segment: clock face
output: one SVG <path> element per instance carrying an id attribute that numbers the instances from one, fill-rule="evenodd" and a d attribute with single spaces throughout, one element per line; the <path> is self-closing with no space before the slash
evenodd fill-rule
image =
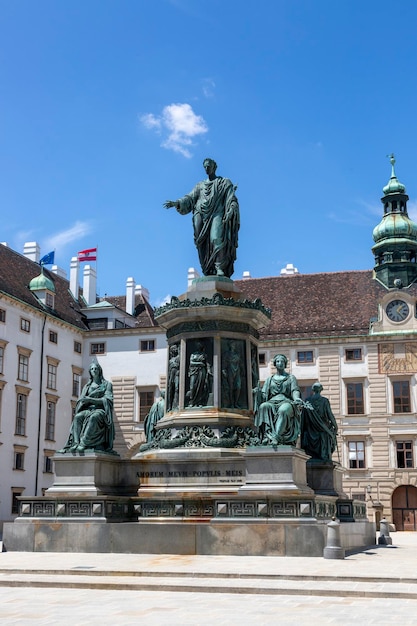
<path id="1" fill-rule="evenodd" d="M 391 321 L 398 322 L 402 321 L 406 319 L 409 313 L 409 308 L 406 302 L 402 300 L 397 299 L 391 301 L 386 307 L 386 313 L 388 317 Z"/>

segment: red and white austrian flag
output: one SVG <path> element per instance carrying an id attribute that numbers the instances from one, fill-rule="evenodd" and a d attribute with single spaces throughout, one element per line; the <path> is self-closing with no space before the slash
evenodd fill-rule
<path id="1" fill-rule="evenodd" d="M 81 262 L 92 261 L 96 261 L 97 257 L 97 248 L 92 248 L 90 249 L 86 249 L 78 252 L 78 261 Z"/>

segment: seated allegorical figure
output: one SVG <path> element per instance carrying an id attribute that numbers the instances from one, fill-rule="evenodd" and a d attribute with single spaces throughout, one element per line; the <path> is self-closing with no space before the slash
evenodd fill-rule
<path id="1" fill-rule="evenodd" d="M 260 437 L 263 442 L 281 445 L 295 445 L 300 432 L 302 400 L 296 377 L 285 371 L 288 363 L 286 355 L 277 354 L 274 358 L 273 362 L 278 372 L 267 379 L 264 384 L 262 390 L 258 388 L 254 390 L 255 394 L 255 415 L 254 419 L 255 425 L 259 430 Z"/>
<path id="2" fill-rule="evenodd" d="M 67 441 L 60 453 L 79 452 L 86 450 L 94 450 L 114 453 L 113 446 L 115 431 L 113 417 L 113 393 L 112 384 L 104 379 L 102 369 L 98 362 L 94 359 L 89 368 L 89 380 L 84 387 L 76 404 L 74 416 Z"/>

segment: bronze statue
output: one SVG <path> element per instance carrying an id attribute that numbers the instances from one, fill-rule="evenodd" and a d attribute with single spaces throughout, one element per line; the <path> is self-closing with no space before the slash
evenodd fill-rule
<path id="1" fill-rule="evenodd" d="M 288 361 L 285 355 L 277 354 L 273 360 L 277 373 L 268 378 L 265 382 L 262 389 L 255 389 L 255 426 L 259 428 L 260 437 L 263 443 L 284 444 L 295 445 L 300 432 L 301 412 L 302 400 L 296 377 L 285 371 Z"/>
<path id="2" fill-rule="evenodd" d="M 320 395 L 323 388 L 320 382 L 315 382 L 312 387 L 312 393 L 305 404 L 302 417 L 301 446 L 305 452 L 314 458 L 326 461 L 331 461 L 333 453 L 337 446 L 337 437 L 338 428 L 336 420 L 331 409 L 329 399 Z"/>
<path id="3" fill-rule="evenodd" d="M 179 387 L 180 365 L 180 361 L 179 348 L 178 344 L 172 344 L 169 349 L 168 374 L 167 387 L 166 410 L 169 411 L 178 409 L 179 403 Z"/>
<path id="4" fill-rule="evenodd" d="M 199 340 L 196 345 L 196 349 L 190 356 L 188 375 L 189 377 L 189 390 L 186 395 L 188 399 L 188 406 L 206 406 L 211 388 L 211 378 L 212 376 L 211 367 L 207 359 L 204 344 Z"/>
<path id="5" fill-rule="evenodd" d="M 165 208 L 175 207 L 179 213 L 183 215 L 193 212 L 194 241 L 198 251 L 201 266 L 204 276 L 225 276 L 230 278 L 234 270 L 234 262 L 236 258 L 236 250 L 238 246 L 238 231 L 240 226 L 239 205 L 235 194 L 236 188 L 228 178 L 216 176 L 217 163 L 212 159 L 207 158 L 202 162 L 209 178 L 198 183 L 189 194 L 175 201 L 168 200 L 164 204 Z"/>
<path id="6" fill-rule="evenodd" d="M 155 436 L 155 426 L 158 421 L 164 416 L 165 406 L 165 391 L 162 389 L 160 398 L 159 398 L 154 402 L 145 418 L 144 423 L 144 430 L 146 438 L 146 442 L 152 442 Z"/>
<path id="7" fill-rule="evenodd" d="M 64 447 L 58 451 L 62 453 L 73 452 L 82 452 L 86 450 L 94 450 L 108 452 L 112 452 L 115 431 L 113 417 L 113 393 L 112 384 L 104 379 L 102 369 L 98 362 L 94 359 L 89 368 L 89 381 L 84 387 L 75 407 L 75 412 L 68 439 Z"/>
<path id="8" fill-rule="evenodd" d="M 241 408 L 239 405 L 239 401 L 242 385 L 242 367 L 243 367 L 240 355 L 237 349 L 237 342 L 231 339 L 228 343 L 228 349 L 222 353 L 222 402 L 223 406 L 231 408 Z"/>

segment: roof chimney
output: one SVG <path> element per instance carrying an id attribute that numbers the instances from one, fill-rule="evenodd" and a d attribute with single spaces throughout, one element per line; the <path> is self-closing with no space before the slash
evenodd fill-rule
<path id="1" fill-rule="evenodd" d="M 242 279 L 243 277 L 243 279 L 247 279 L 251 278 L 251 276 L 250 271 L 243 271 Z"/>
<path id="2" fill-rule="evenodd" d="M 79 294 L 79 262 L 77 256 L 71 258 L 70 265 L 70 290 L 75 300 L 78 300 Z"/>
<path id="3" fill-rule="evenodd" d="M 188 270 L 187 280 L 188 282 L 188 288 L 190 288 L 192 284 L 193 280 L 200 277 L 200 275 L 196 269 L 192 267 L 191 266 Z"/>
<path id="4" fill-rule="evenodd" d="M 141 285 L 136 285 L 135 290 L 135 295 L 140 295 L 146 299 L 149 302 L 150 297 L 149 290 Z"/>
<path id="5" fill-rule="evenodd" d="M 58 267 L 57 265 L 53 265 L 51 268 L 51 272 L 63 278 L 66 278 L 67 276 L 66 271 L 62 268 Z"/>
<path id="6" fill-rule="evenodd" d="M 89 265 L 84 266 L 83 279 L 83 296 L 88 306 L 96 304 L 96 289 L 97 277 L 96 270 Z"/>
<path id="7" fill-rule="evenodd" d="M 128 277 L 126 283 L 126 312 L 133 316 L 135 306 L 135 288 L 136 284 L 133 277 Z"/>
<path id="8" fill-rule="evenodd" d="M 40 259 L 40 247 L 38 243 L 36 242 L 26 242 L 24 245 L 23 254 L 25 257 L 37 263 L 39 263 Z"/>
<path id="9" fill-rule="evenodd" d="M 299 272 L 297 268 L 291 263 L 289 263 L 284 267 L 286 268 L 281 269 L 280 275 L 290 275 L 299 274 Z"/>

